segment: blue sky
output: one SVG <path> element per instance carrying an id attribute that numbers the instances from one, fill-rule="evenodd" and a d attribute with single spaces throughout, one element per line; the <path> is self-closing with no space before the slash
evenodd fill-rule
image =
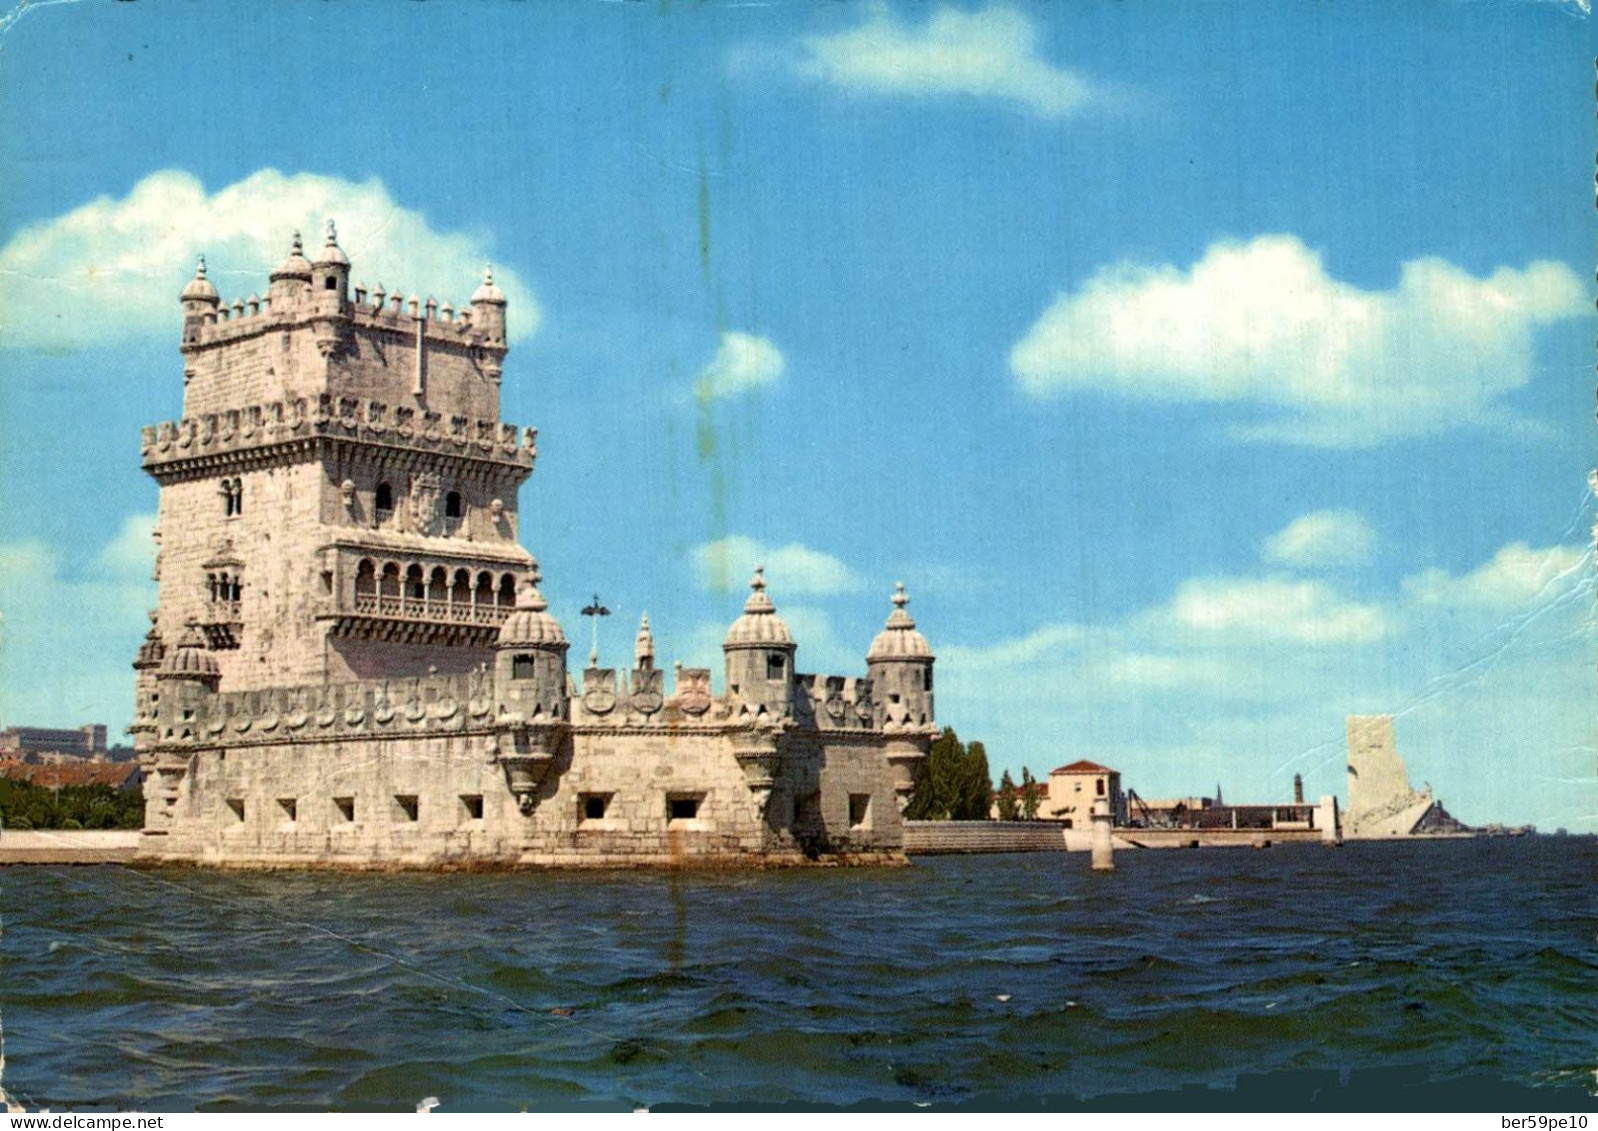
<path id="1" fill-rule="evenodd" d="M 460 301 L 490 258 L 513 299 L 504 417 L 541 428 L 539 469 L 523 493 L 523 540 L 541 561 L 553 610 L 582 641 L 578 609 L 596 589 L 612 607 L 601 653 L 620 663 L 646 609 L 665 658 L 720 668 L 719 643 L 757 558 L 800 642 L 800 669 L 858 671 L 898 579 L 940 656 L 939 720 L 987 743 L 996 772 L 1098 758 L 1147 797 L 1212 790 L 1259 801 L 1285 796 L 1297 771 L 1311 794 L 1342 791 L 1344 714 L 1393 712 L 1408 765 L 1461 817 L 1596 830 L 1592 607 L 1591 45 L 1586 12 L 1564 4 L 472 5 L 62 5 L 26 9 L 0 32 L 0 460 L 1 720 L 46 725 L 129 721 L 132 655 L 145 627 L 155 486 L 137 470 L 138 426 L 178 415 L 177 294 L 201 251 L 226 298 L 261 291 L 292 230 L 335 215 L 357 279 Z"/>

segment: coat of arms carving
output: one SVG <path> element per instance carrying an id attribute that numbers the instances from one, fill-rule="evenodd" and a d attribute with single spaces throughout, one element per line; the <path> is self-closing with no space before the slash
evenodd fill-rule
<path id="1" fill-rule="evenodd" d="M 682 669 L 678 676 L 676 697 L 681 710 L 690 715 L 701 715 L 711 706 L 710 673 L 709 669 Z"/>
<path id="2" fill-rule="evenodd" d="M 413 531 L 430 536 L 437 534 L 440 526 L 442 491 L 441 476 L 435 472 L 421 472 L 411 475 L 409 501 Z"/>

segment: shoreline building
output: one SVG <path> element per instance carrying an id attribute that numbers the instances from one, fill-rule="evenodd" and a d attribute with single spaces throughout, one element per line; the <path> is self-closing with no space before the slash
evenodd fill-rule
<path id="1" fill-rule="evenodd" d="M 146 779 L 142 858 L 223 864 L 438 867 L 903 860 L 902 807 L 934 734 L 932 651 L 908 612 L 902 585 L 860 677 L 796 672 L 797 646 L 756 569 L 747 603 L 724 641 L 725 694 L 712 694 L 710 668 L 658 669 L 647 617 L 638 631 L 633 669 L 567 672 L 568 639 L 543 598 L 537 562 L 518 542 L 518 490 L 535 468 L 537 432 L 500 421 L 508 303 L 490 275 L 462 307 L 355 286 L 331 223 L 323 248 L 307 258 L 297 237 L 263 297 L 223 304 L 202 262 L 182 293 L 183 418 L 143 429 L 142 466 L 159 484 L 159 607 L 135 662 L 135 744 Z"/>

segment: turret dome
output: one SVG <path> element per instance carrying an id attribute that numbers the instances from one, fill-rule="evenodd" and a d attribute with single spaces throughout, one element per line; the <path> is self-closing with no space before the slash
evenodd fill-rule
<path id="1" fill-rule="evenodd" d="M 296 231 L 293 236 L 290 255 L 270 276 L 270 280 L 274 282 L 284 279 L 296 279 L 310 282 L 312 274 L 312 265 L 304 256 L 300 233 Z"/>
<path id="2" fill-rule="evenodd" d="M 568 642 L 558 621 L 547 612 L 547 603 L 537 587 L 541 577 L 535 561 L 532 571 L 519 590 L 515 607 L 503 623 L 497 639 L 496 648 L 525 647 L 566 647 Z"/>
<path id="3" fill-rule="evenodd" d="M 906 609 L 909 599 L 902 583 L 898 583 L 893 598 L 894 610 L 888 617 L 885 628 L 873 641 L 867 655 L 867 663 L 906 659 L 929 660 L 934 657 L 927 639 L 916 629 L 915 622 Z"/>
<path id="4" fill-rule="evenodd" d="M 310 266 L 314 268 L 319 268 L 333 266 L 350 267 L 350 261 L 338 245 L 334 221 L 330 218 L 326 223 L 326 240 L 315 261 Z"/>
<path id="5" fill-rule="evenodd" d="M 757 566 L 750 584 L 752 592 L 744 607 L 743 614 L 731 625 L 723 647 L 771 645 L 792 646 L 794 641 L 786 624 L 776 613 L 775 606 L 766 593 L 766 582 L 763 575 L 763 567 Z"/>
<path id="6" fill-rule="evenodd" d="M 473 304 L 480 303 L 493 303 L 502 305 L 506 303 L 505 295 L 494 283 L 493 279 L 492 266 L 486 267 L 483 281 L 472 295 L 470 300 Z"/>
<path id="7" fill-rule="evenodd" d="M 162 678 L 174 678 L 197 679 L 213 681 L 220 677 L 220 670 L 215 658 L 206 647 L 205 640 L 195 621 L 190 620 L 175 648 L 166 652 L 159 673 Z"/>
<path id="8" fill-rule="evenodd" d="M 219 294 L 216 288 L 208 279 L 205 259 L 203 255 L 198 258 L 195 275 L 185 286 L 179 298 L 184 301 L 195 300 L 213 302 L 219 301 Z"/>

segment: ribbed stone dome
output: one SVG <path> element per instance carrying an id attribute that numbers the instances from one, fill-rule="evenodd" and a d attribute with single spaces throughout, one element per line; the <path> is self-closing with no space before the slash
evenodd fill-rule
<path id="1" fill-rule="evenodd" d="M 868 663 L 887 660 L 914 659 L 930 660 L 934 656 L 926 638 L 917 630 L 913 619 L 906 609 L 909 599 L 902 583 L 897 583 L 893 601 L 895 609 L 888 617 L 885 628 L 873 641 L 867 655 Z"/>
<path id="2" fill-rule="evenodd" d="M 781 618 L 776 615 L 775 606 L 765 592 L 766 586 L 762 567 L 757 566 L 750 584 L 752 592 L 745 604 L 743 614 L 731 625 L 723 647 L 749 645 L 793 645 L 794 641 L 788 628 Z"/>
<path id="3" fill-rule="evenodd" d="M 220 669 L 214 657 L 206 647 L 205 641 L 195 622 L 191 620 L 187 625 L 183 635 L 175 648 L 167 652 L 158 673 L 163 677 L 178 678 L 193 678 L 214 680 L 220 677 Z"/>
<path id="4" fill-rule="evenodd" d="M 294 232 L 290 255 L 269 277 L 274 282 L 284 279 L 298 279 L 309 282 L 312 274 L 312 265 L 304 256 L 300 232 Z"/>
<path id="5" fill-rule="evenodd" d="M 471 297 L 471 303 L 487 302 L 491 303 L 506 304 L 505 294 L 494 284 L 491 265 L 485 269 L 484 279 Z"/>
<path id="6" fill-rule="evenodd" d="M 204 257 L 200 256 L 197 263 L 195 276 L 186 284 L 180 296 L 180 300 L 219 301 L 219 294 L 216 288 L 207 278 L 207 270 Z"/>
<path id="7" fill-rule="evenodd" d="M 559 622 L 547 612 L 547 603 L 537 587 L 541 577 L 535 562 L 533 570 L 519 591 L 515 607 L 503 623 L 495 645 L 500 648 L 527 647 L 565 647 L 568 643 Z"/>
<path id="8" fill-rule="evenodd" d="M 350 261 L 338 245 L 334 222 L 330 218 L 327 222 L 327 233 L 325 243 L 314 262 L 310 265 L 317 268 L 331 266 L 338 266 L 349 267 Z"/>

